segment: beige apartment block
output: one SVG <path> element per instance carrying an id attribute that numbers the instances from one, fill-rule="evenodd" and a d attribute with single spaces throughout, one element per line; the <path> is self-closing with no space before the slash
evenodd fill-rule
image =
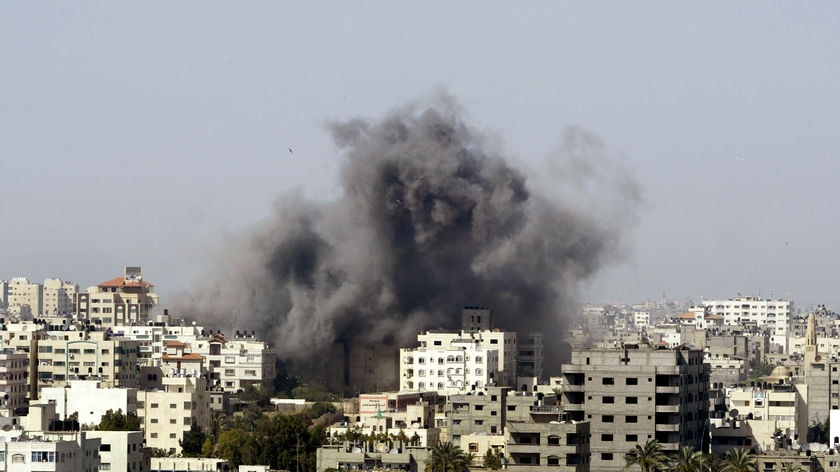
<path id="1" fill-rule="evenodd" d="M 139 377 L 137 369 L 137 342 L 117 337 L 112 337 L 110 333 L 82 323 L 72 324 L 72 330 L 50 331 L 44 332 L 36 342 L 36 355 L 32 361 L 35 365 L 37 382 L 31 382 L 31 388 L 37 389 L 33 398 L 37 398 L 39 391 L 45 387 L 63 387 L 70 380 L 98 380 L 102 387 L 115 387 L 136 388 L 139 384 Z"/>
<path id="2" fill-rule="evenodd" d="M 43 301 L 41 315 L 67 317 L 72 316 L 75 312 L 75 303 L 76 297 L 79 291 L 79 286 L 74 283 L 62 280 L 58 278 L 46 278 L 43 284 Z"/>
<path id="3" fill-rule="evenodd" d="M 6 302 L 8 314 L 24 319 L 29 319 L 42 313 L 43 293 L 43 289 L 42 284 L 31 282 L 25 277 L 15 277 L 9 282 Z"/>
<path id="4" fill-rule="evenodd" d="M 181 452 L 180 442 L 183 438 L 183 434 L 195 424 L 206 431 L 210 424 L 210 412 L 209 393 L 206 387 L 206 381 L 203 377 L 179 376 L 164 376 L 161 380 L 159 389 L 139 391 L 137 407 L 139 418 L 145 434 L 146 446 L 170 454 L 177 454 Z"/>
<path id="5" fill-rule="evenodd" d="M 83 293 L 79 293 L 76 302 L 76 314 L 79 319 L 89 319 L 93 324 L 109 327 L 120 325 L 145 324 L 159 300 L 158 295 L 154 293 L 154 285 L 144 280 L 141 267 L 125 267 L 124 275 L 101 283 L 88 289 Z"/>

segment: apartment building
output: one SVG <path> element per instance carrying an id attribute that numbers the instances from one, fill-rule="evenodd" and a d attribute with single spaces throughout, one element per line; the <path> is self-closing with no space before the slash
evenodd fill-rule
<path id="1" fill-rule="evenodd" d="M 55 404 L 30 405 L 28 415 L 20 418 L 21 422 L 19 426 L 3 429 L 0 433 L 0 470 L 11 471 L 78 472 L 96 472 L 101 469 L 99 451 L 101 443 L 99 438 L 89 437 L 87 431 L 55 431 L 52 427 L 56 422 Z"/>
<path id="2" fill-rule="evenodd" d="M 257 339 L 255 332 L 235 331 L 232 337 L 228 338 L 220 331 L 214 332 L 192 324 L 184 325 L 170 325 L 168 314 L 164 314 L 161 321 L 135 326 L 117 326 L 112 329 L 112 335 L 116 338 L 130 339 L 138 342 L 139 356 L 139 364 L 146 366 L 159 366 L 168 351 L 177 343 L 183 343 L 182 349 L 194 356 L 201 356 L 203 366 L 197 370 L 208 373 L 210 386 L 225 392 L 233 393 L 251 386 L 263 389 L 269 392 L 273 392 L 273 381 L 276 376 L 276 352 L 267 342 Z"/>
<path id="3" fill-rule="evenodd" d="M 112 337 L 110 332 L 101 330 L 94 325 L 81 323 L 67 325 L 67 330 L 55 330 L 48 327 L 48 331 L 41 331 L 35 342 L 36 348 L 32 361 L 34 365 L 35 375 L 30 385 L 32 398 L 37 398 L 41 389 L 45 387 L 62 387 L 70 380 L 98 380 L 103 387 L 115 387 L 136 388 L 139 384 L 137 365 L 138 346 L 136 341 Z"/>
<path id="4" fill-rule="evenodd" d="M 753 296 L 738 296 L 740 297 L 724 300 L 705 300 L 701 303 L 713 315 L 722 316 L 724 325 L 743 325 L 747 326 L 754 325 L 761 331 L 765 331 L 769 333 L 771 344 L 787 347 L 787 336 L 795 311 L 794 302 L 786 300 L 779 300 L 763 299 Z"/>
<path id="5" fill-rule="evenodd" d="M 542 333 L 517 333 L 516 368 L 517 380 L 515 384 L 520 389 L 525 389 L 532 388 L 543 378 L 544 338 Z"/>
<path id="6" fill-rule="evenodd" d="M 15 416 L 25 409 L 27 392 L 28 391 L 27 382 L 29 367 L 29 358 L 28 354 L 10 349 L 0 350 L 0 416 L 9 417 Z"/>
<path id="7" fill-rule="evenodd" d="M 43 295 L 42 311 L 38 315 L 69 317 L 75 313 L 75 301 L 79 291 L 79 285 L 68 281 L 63 281 L 59 278 L 48 278 L 44 280 L 42 291 Z"/>
<path id="8" fill-rule="evenodd" d="M 506 455 L 507 459 L 507 470 L 525 470 L 532 472 L 562 471 L 567 472 L 587 472 L 600 469 L 590 469 L 590 422 L 579 422 L 548 420 L 553 417 L 536 414 L 532 421 L 515 422 L 509 421 L 507 427 Z"/>
<path id="9" fill-rule="evenodd" d="M 507 406 L 509 387 L 488 387 L 465 394 L 450 395 L 445 411 L 448 425 L 448 433 L 450 441 L 464 449 L 466 445 L 460 443 L 462 435 L 481 433 L 487 435 L 499 435 L 503 434 L 507 419 Z"/>
<path id="10" fill-rule="evenodd" d="M 115 411 L 120 411 L 124 414 L 137 414 L 137 388 L 104 388 L 98 380 L 70 380 L 64 387 L 44 387 L 41 391 L 41 396 L 39 400 L 42 403 L 54 403 L 57 417 L 62 420 L 66 420 L 70 415 L 77 414 L 79 424 L 83 426 L 98 425 L 108 410 Z"/>
<path id="11" fill-rule="evenodd" d="M 86 319 L 97 325 L 108 327 L 120 325 L 145 324 L 159 300 L 159 296 L 153 292 L 155 286 L 144 279 L 141 267 L 125 267 L 123 276 L 117 277 L 88 288 L 85 292 L 79 293 L 76 302 L 76 314 L 79 319 Z"/>
<path id="12" fill-rule="evenodd" d="M 708 429 L 708 413 L 709 365 L 703 363 L 703 351 L 694 349 L 654 349 L 644 346 L 630 346 L 611 349 L 573 349 L 571 363 L 562 365 L 564 379 L 563 404 L 568 420 L 590 422 L 591 442 L 591 469 L 606 472 L 623 470 L 624 466 L 624 454 L 636 445 L 655 438 L 668 451 L 675 451 L 686 445 L 699 450 Z"/>
<path id="13" fill-rule="evenodd" d="M 516 365 L 517 333 L 493 330 L 477 331 L 463 330 L 459 332 L 443 331 L 427 331 L 417 336 L 419 347 L 413 348 L 403 348 L 399 350 L 400 389 L 409 390 L 435 390 L 443 394 L 490 386 L 507 386 L 514 387 L 516 383 Z M 541 346 L 532 343 L 532 358 L 537 358 L 541 351 Z M 534 343 L 539 340 L 532 336 Z M 532 368 L 537 368 L 537 364 L 532 364 Z"/>
<path id="14" fill-rule="evenodd" d="M 196 424 L 205 431 L 210 427 L 210 405 L 205 378 L 178 374 L 174 376 L 166 374 L 159 378 L 158 388 L 138 391 L 137 412 L 145 434 L 146 446 L 170 454 L 180 453 L 181 449 L 179 441 L 183 440 L 183 434 Z"/>
<path id="15" fill-rule="evenodd" d="M 25 277 L 14 277 L 8 284 L 7 290 L 6 307 L 8 314 L 24 319 L 29 319 L 42 313 L 43 295 L 43 289 L 42 284 L 31 282 Z"/>
<path id="16" fill-rule="evenodd" d="M 100 471 L 146 472 L 152 470 L 162 470 L 160 469 L 151 469 L 150 462 L 150 456 L 144 448 L 143 441 L 143 431 L 87 431 L 87 438 L 91 440 L 99 439 L 100 443 L 99 451 Z"/>
<path id="17" fill-rule="evenodd" d="M 500 368 L 499 350 L 484 348 L 468 339 L 456 338 L 454 343 L 443 345 L 443 341 L 431 341 L 442 343 L 430 347 L 408 348 L 400 349 L 400 390 L 413 391 L 437 391 L 441 396 L 468 391 L 494 384 L 496 379 L 501 376 L 499 372 Z"/>

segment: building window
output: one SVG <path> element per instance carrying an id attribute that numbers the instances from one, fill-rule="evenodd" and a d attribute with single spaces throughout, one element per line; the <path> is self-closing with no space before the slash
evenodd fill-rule
<path id="1" fill-rule="evenodd" d="M 614 378 L 606 377 L 604 378 L 602 378 L 602 384 L 605 385 L 614 385 L 615 383 Z"/>
<path id="2" fill-rule="evenodd" d="M 610 423 L 614 422 L 614 416 L 612 415 L 603 415 L 602 418 L 602 422 L 606 423 Z"/>
<path id="3" fill-rule="evenodd" d="M 626 385 L 638 385 L 638 378 L 626 378 L 625 381 Z"/>
<path id="4" fill-rule="evenodd" d="M 638 397 L 626 397 L 626 403 L 629 404 L 638 404 Z"/>
<path id="5" fill-rule="evenodd" d="M 606 397 L 602 397 L 602 403 L 609 404 L 615 403 L 614 402 L 614 397 L 612 396 L 604 396 Z"/>
<path id="6" fill-rule="evenodd" d="M 469 452 L 473 453 L 477 453 L 478 451 L 478 443 L 469 443 Z"/>
<path id="7" fill-rule="evenodd" d="M 613 441 L 613 435 L 611 434 L 602 434 L 601 437 L 601 441 L 609 442 Z"/>
<path id="8" fill-rule="evenodd" d="M 31 454 L 31 461 L 34 463 L 38 463 L 55 462 L 55 452 L 39 451 L 33 451 Z"/>
<path id="9" fill-rule="evenodd" d="M 601 453 L 601 460 L 606 461 L 612 461 L 613 459 L 613 453 Z"/>
<path id="10" fill-rule="evenodd" d="M 626 441 L 629 442 L 638 442 L 638 435 L 634 434 L 627 434 L 626 437 Z"/>
<path id="11" fill-rule="evenodd" d="M 626 419 L 626 423 L 637 423 L 638 421 L 638 417 L 636 416 L 627 416 Z"/>

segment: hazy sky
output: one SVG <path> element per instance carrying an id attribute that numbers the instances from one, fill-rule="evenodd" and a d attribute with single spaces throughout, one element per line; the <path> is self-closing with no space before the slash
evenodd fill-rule
<path id="1" fill-rule="evenodd" d="M 637 223 L 626 235 L 627 260 L 606 269 L 583 288 L 584 299 L 626 303 L 667 294 L 669 298 L 729 297 L 747 293 L 834 304 L 838 295 L 840 177 L 840 84 L 840 4 L 831 2 L 601 2 L 152 2 L 5 2 L 0 9 L 0 172 L 4 201 L 0 215 L 0 278 L 57 276 L 87 286 L 121 275 L 123 265 L 140 265 L 164 297 L 190 287 L 227 239 L 266 220 L 278 195 L 297 192 L 310 199 L 336 198 L 340 156 L 324 123 L 360 116 L 378 119 L 391 110 L 445 90 L 459 101 L 468 122 L 489 135 L 525 172 L 535 172 L 560 145 L 564 128 L 575 125 L 601 137 L 610 155 L 634 172 L 645 192 Z"/>

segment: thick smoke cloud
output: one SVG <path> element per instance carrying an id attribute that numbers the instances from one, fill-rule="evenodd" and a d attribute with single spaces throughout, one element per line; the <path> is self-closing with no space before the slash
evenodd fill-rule
<path id="1" fill-rule="evenodd" d="M 539 189 L 488 145 L 484 136 L 467 126 L 451 103 L 425 108 L 407 107 L 379 121 L 360 120 L 331 124 L 332 135 L 342 154 L 341 197 L 328 203 L 310 202 L 297 195 L 279 198 L 272 219 L 237 243 L 225 256 L 224 275 L 184 299 L 180 311 L 223 329 L 231 327 L 255 329 L 276 348 L 280 357 L 291 361 L 308 359 L 335 341 L 385 343 L 412 346 L 421 330 L 436 328 L 459 329 L 461 307 L 470 304 L 492 308 L 497 328 L 545 333 L 547 368 L 558 362 L 556 351 L 579 284 L 619 253 L 620 234 L 639 197 L 633 178 L 614 178 L 624 172 L 603 171 L 601 142 L 579 130 L 569 130 L 562 151 L 553 158 L 552 171 L 545 174 L 558 177 Z"/>

